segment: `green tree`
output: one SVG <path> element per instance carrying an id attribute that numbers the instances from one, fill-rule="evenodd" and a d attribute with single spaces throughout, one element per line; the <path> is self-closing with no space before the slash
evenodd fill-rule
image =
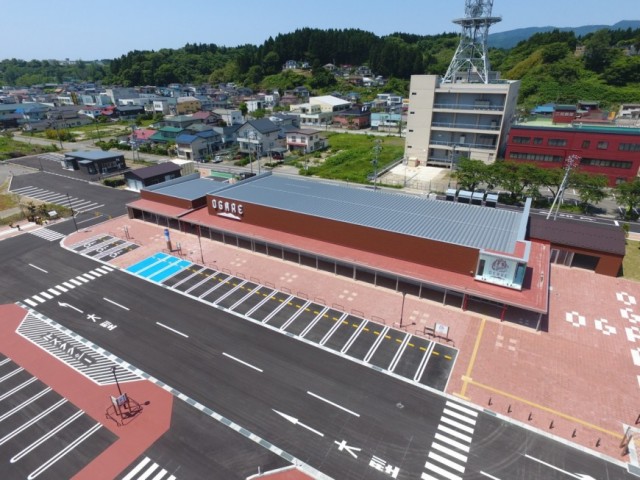
<path id="1" fill-rule="evenodd" d="M 589 174 L 580 172 L 573 172 L 572 174 L 571 185 L 578 189 L 581 207 L 585 213 L 588 213 L 589 207 L 590 205 L 599 203 L 601 200 L 605 199 L 608 195 L 606 188 L 608 184 L 608 180 L 606 176 Z"/>
<path id="2" fill-rule="evenodd" d="M 617 200 L 623 204 L 626 207 L 625 218 L 632 219 L 639 217 L 635 211 L 640 205 L 640 178 L 635 177 L 633 181 L 620 183 L 614 189 Z"/>
<path id="3" fill-rule="evenodd" d="M 480 184 L 486 182 L 487 176 L 487 166 L 482 161 L 463 158 L 458 163 L 457 168 L 451 175 L 456 179 L 458 186 L 466 190 L 474 191 Z"/>
<path id="4" fill-rule="evenodd" d="M 597 73 L 602 73 L 611 63 L 615 54 L 611 46 L 611 37 L 609 30 L 603 29 L 596 32 L 585 41 L 585 52 L 584 56 L 585 66 L 589 69 Z"/>

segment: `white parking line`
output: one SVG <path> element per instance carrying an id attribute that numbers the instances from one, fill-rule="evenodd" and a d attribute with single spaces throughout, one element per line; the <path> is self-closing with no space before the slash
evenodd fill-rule
<path id="1" fill-rule="evenodd" d="M 333 402 L 314 393 L 307 390 L 307 394 L 319 400 L 331 405 L 352 415 L 360 418 L 360 414 L 357 413 L 344 407 Z"/>
<path id="2" fill-rule="evenodd" d="M 38 399 L 43 396 L 47 393 L 52 390 L 50 387 L 45 388 L 45 389 L 26 400 L 1 416 L 0 417 L 0 422 L 4 421 L 4 420 L 20 410 L 25 407 L 34 402 Z"/>
<path id="3" fill-rule="evenodd" d="M 181 332 L 170 327 L 159 322 L 156 322 L 157 325 L 173 332 L 186 338 L 189 338 L 189 336 Z"/>
<path id="4" fill-rule="evenodd" d="M 4 399 L 9 397 L 14 393 L 18 391 L 32 383 L 38 379 L 36 377 L 32 377 L 21 384 L 15 387 L 9 391 L 0 396 L 0 401 L 4 400 Z"/>
<path id="5" fill-rule="evenodd" d="M 67 399 L 63 398 L 53 405 L 47 409 L 36 416 L 32 418 L 22 425 L 6 435 L 0 439 L 0 445 L 2 445 L 32 425 L 36 423 L 41 419 L 59 407 L 67 402 Z"/>
<path id="6" fill-rule="evenodd" d="M 222 355 L 235 361 L 244 365 L 261 373 L 263 373 L 263 370 L 250 364 L 235 357 L 224 352 L 223 351 Z"/>
<path id="7" fill-rule="evenodd" d="M 19 452 L 10 459 L 10 463 L 14 463 L 18 461 L 33 450 L 70 424 L 84 414 L 83 410 L 78 410 L 62 422 L 32 443 Z"/>

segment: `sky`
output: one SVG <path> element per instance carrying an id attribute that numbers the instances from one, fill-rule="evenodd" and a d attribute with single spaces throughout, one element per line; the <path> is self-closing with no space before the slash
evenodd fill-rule
<path id="1" fill-rule="evenodd" d="M 271 36 L 305 27 L 325 29 L 332 28 L 357 28 L 382 35 L 398 32 L 426 35 L 460 31 L 451 21 L 464 16 L 464 0 L 328 0 L 313 1 L 308 0 L 113 0 L 98 2 L 83 0 L 23 0 L 4 3 L 1 9 L 3 20 L 0 30 L 0 58 L 77 60 L 110 59 L 119 57 L 133 50 L 154 50 L 183 47 L 187 43 L 213 43 L 223 47 L 249 44 L 260 45 Z M 493 13 L 504 20 L 491 28 L 491 33 L 536 26 L 574 27 L 593 24 L 610 25 L 622 20 L 639 20 L 638 0 L 494 0 Z"/>

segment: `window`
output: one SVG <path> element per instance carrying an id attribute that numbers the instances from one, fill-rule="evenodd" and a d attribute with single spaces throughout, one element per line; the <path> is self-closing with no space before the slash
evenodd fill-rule
<path id="1" fill-rule="evenodd" d="M 601 150 L 605 150 L 608 149 L 608 142 L 606 141 L 599 141 L 597 145 L 597 148 Z"/>
<path id="2" fill-rule="evenodd" d="M 543 138 L 541 137 L 534 137 L 533 142 L 534 145 L 542 145 L 543 143 Z"/>
<path id="3" fill-rule="evenodd" d="M 539 154 L 519 152 L 510 152 L 510 159 L 519 160 L 523 160 L 543 162 L 547 162 L 560 163 L 564 161 L 564 159 L 562 156 Z"/>
<path id="4" fill-rule="evenodd" d="M 636 152 L 640 151 L 640 144 L 634 143 L 636 144 L 630 143 L 621 143 L 619 146 L 619 150 L 622 151 L 627 151 Z"/>
<path id="5" fill-rule="evenodd" d="M 589 149 L 590 147 L 590 143 L 592 143 L 588 140 L 584 140 L 582 143 L 582 149 Z"/>
<path id="6" fill-rule="evenodd" d="M 609 160 L 595 159 L 584 158 L 580 161 L 581 165 L 601 167 L 609 168 L 628 169 L 632 169 L 632 162 L 618 161 Z"/>
<path id="7" fill-rule="evenodd" d="M 531 140 L 531 137 L 515 136 L 513 138 L 513 143 L 518 144 L 529 144 Z"/>
<path id="8" fill-rule="evenodd" d="M 551 146 L 557 146 L 561 147 L 562 146 L 566 146 L 567 142 L 566 139 L 550 138 L 548 141 L 548 145 Z"/>

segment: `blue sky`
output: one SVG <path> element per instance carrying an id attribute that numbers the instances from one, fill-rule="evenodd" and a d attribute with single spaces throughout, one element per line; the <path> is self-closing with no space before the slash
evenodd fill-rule
<path id="1" fill-rule="evenodd" d="M 459 30 L 450 20 L 464 16 L 464 0 L 400 0 L 393 2 L 386 0 L 163 0 L 148 1 L 134 0 L 111 0 L 100 2 L 89 0 L 23 0 L 2 3 L 3 26 L 0 30 L 0 58 L 39 59 L 80 59 L 115 58 L 134 50 L 157 50 L 163 48 L 178 48 L 187 43 L 214 43 L 219 45 L 234 46 L 249 43 L 259 45 L 270 36 L 290 32 L 302 27 L 329 28 L 358 28 L 383 35 L 399 31 L 426 35 Z M 572 27 L 593 24 L 613 24 L 621 20 L 640 20 L 637 0 L 494 0 L 494 15 L 502 16 L 503 21 L 492 28 L 492 32 L 535 26 Z"/>

